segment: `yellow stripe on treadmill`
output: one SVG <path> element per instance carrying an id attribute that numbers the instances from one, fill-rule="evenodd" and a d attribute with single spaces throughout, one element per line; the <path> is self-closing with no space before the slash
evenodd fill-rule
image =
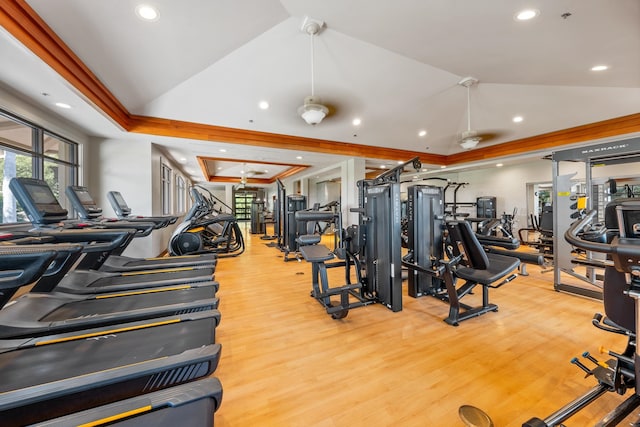
<path id="1" fill-rule="evenodd" d="M 36 346 L 40 346 L 64 342 L 77 340 L 95 337 L 105 335 L 137 330 L 153 327 L 177 323 L 182 321 L 179 319 L 166 320 L 168 321 L 157 322 L 135 326 L 120 328 L 92 333 L 78 335 L 62 338 L 39 342 L 34 345 Z"/>
<path id="2" fill-rule="evenodd" d="M 135 415 L 150 411 L 154 408 L 150 405 L 128 411 L 115 415 L 97 420 L 91 422 L 78 425 L 78 427 L 93 427 L 106 424 L 115 421 Z"/>
<path id="3" fill-rule="evenodd" d="M 96 299 L 102 299 L 119 297 L 155 293 L 160 292 L 164 292 L 180 290 L 191 289 L 192 287 L 188 285 L 181 285 L 183 286 L 164 287 L 160 287 L 143 290 L 132 291 L 115 294 L 100 295 L 96 296 Z"/>
<path id="4" fill-rule="evenodd" d="M 165 260 L 165 261 L 173 259 L 194 259 L 199 258 L 199 255 L 181 255 L 183 256 L 157 257 L 145 258 L 145 260 Z"/>
<path id="5" fill-rule="evenodd" d="M 190 233 L 195 233 L 203 231 L 206 228 L 202 227 L 198 227 L 188 230 L 186 231 Z"/>
<path id="6" fill-rule="evenodd" d="M 165 273 L 177 272 L 190 271 L 196 269 L 193 267 L 180 267 L 178 268 L 157 269 L 151 270 L 144 270 L 140 271 L 128 272 L 121 273 L 122 276 L 133 276 L 150 274 Z"/>

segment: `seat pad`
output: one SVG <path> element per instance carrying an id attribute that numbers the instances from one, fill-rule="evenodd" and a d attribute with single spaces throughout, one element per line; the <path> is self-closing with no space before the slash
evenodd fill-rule
<path id="1" fill-rule="evenodd" d="M 334 258 L 334 254 L 327 247 L 323 245 L 312 245 L 308 246 L 302 246 L 298 249 L 306 261 L 311 262 L 322 262 L 330 260 Z"/>
<path id="2" fill-rule="evenodd" d="M 466 267 L 458 267 L 455 272 L 456 276 L 462 279 L 476 282 L 482 285 L 490 285 L 508 274 L 520 265 L 520 260 L 517 258 L 490 253 L 486 253 L 489 260 L 489 267 L 483 270 Z"/>

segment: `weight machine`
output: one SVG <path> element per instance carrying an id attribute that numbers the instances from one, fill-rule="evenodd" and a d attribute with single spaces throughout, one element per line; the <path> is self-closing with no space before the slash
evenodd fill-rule
<path id="1" fill-rule="evenodd" d="M 419 159 L 414 158 L 374 178 L 358 181 L 359 207 L 350 210 L 359 214 L 358 224 L 349 226 L 343 232 L 340 218 L 336 225 L 340 240 L 339 246 L 332 251 L 324 245 L 319 245 L 320 235 L 304 235 L 298 237 L 301 255 L 313 265 L 312 295 L 324 306 L 333 318 L 338 319 L 346 316 L 349 309 L 377 302 L 395 312 L 402 310 L 402 279 L 400 175 L 406 166 L 411 165 L 418 171 L 421 166 Z M 295 215 L 299 222 L 313 224 L 318 221 L 328 221 L 331 214 L 317 211 L 298 211 Z M 329 287 L 326 268 L 345 267 L 345 285 L 338 287 Z M 357 283 L 351 283 L 351 265 L 355 268 Z M 330 301 L 333 295 L 339 295 L 340 302 Z M 327 263 L 337 257 L 343 261 Z"/>
<path id="2" fill-rule="evenodd" d="M 595 425 L 602 427 L 615 426 L 626 420 L 640 405 L 640 392 L 636 378 L 640 375 L 640 358 L 636 343 L 636 332 L 639 321 L 640 303 L 640 199 L 614 201 L 607 206 L 605 219 L 611 239 L 610 244 L 584 239 L 589 236 L 589 227 L 597 215 L 597 210 L 591 210 L 583 219 L 574 222 L 564 235 L 569 244 L 584 250 L 607 254 L 611 263 L 606 267 L 603 294 L 605 314 L 596 313 L 592 321 L 595 326 L 606 331 L 628 336 L 627 346 L 622 353 L 606 351 L 611 358 L 605 362 L 598 361 L 587 352 L 583 353 L 584 363 L 575 358 L 571 361 L 586 373 L 587 377 L 593 376 L 598 383 L 593 388 L 544 419 L 533 418 L 524 423 L 522 427 L 549 427 L 559 425 L 606 393 L 613 392 L 624 396 L 629 389 L 635 392 Z M 640 421 L 636 412 L 634 422 L 624 424 L 638 426 Z M 591 364 L 591 368 L 585 364 Z"/>
<path id="3" fill-rule="evenodd" d="M 457 326 L 462 321 L 498 309 L 497 305 L 489 303 L 489 288 L 497 288 L 517 277 L 510 273 L 521 264 L 519 259 L 502 254 L 486 253 L 468 222 L 462 221 L 453 221 L 445 222 L 445 217 L 442 188 L 428 185 L 415 185 L 408 188 L 407 214 L 408 218 L 408 252 L 403 259 L 403 265 L 409 269 L 408 284 L 408 293 L 410 297 L 432 296 L 448 303 L 450 307 L 449 315 L 445 320 L 449 325 Z M 469 294 L 479 284 L 482 288 L 482 304 L 474 307 L 461 302 L 462 298 Z M 458 285 L 458 280 L 464 280 L 463 285 Z"/>
<path id="4" fill-rule="evenodd" d="M 640 138 L 634 138 L 626 140 L 605 143 L 555 152 L 552 154 L 553 168 L 553 241 L 554 289 L 602 300 L 602 292 L 601 275 L 596 274 L 595 270 L 602 271 L 606 265 L 602 257 L 595 256 L 592 251 L 587 251 L 585 257 L 577 258 L 572 255 L 572 245 L 562 237 L 572 221 L 579 217 L 585 210 L 596 209 L 598 203 L 592 180 L 592 169 L 597 166 L 614 165 L 640 161 Z M 560 174 L 560 165 L 562 161 L 583 162 L 585 166 L 584 192 L 572 191 L 572 185 L 571 179 L 575 174 Z M 563 279 L 563 274 L 571 276 L 580 280 L 579 284 L 568 284 Z M 579 274 L 574 270 L 577 265 L 583 265 L 586 269 L 586 274 Z M 582 206 L 577 206 L 583 197 L 586 204 Z"/>

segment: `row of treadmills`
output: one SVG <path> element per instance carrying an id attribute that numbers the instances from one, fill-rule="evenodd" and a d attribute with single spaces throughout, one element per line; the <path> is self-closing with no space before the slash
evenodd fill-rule
<path id="1" fill-rule="evenodd" d="M 121 254 L 134 237 L 149 235 L 152 230 L 174 221 L 173 217 L 138 217 L 115 221 L 99 218 L 94 210 L 91 221 L 67 220 L 67 211 L 61 207 L 52 190 L 44 181 L 30 178 L 12 178 L 10 188 L 30 220 L 30 224 L 3 226 L 0 230 L 0 426 L 112 426 L 212 426 L 215 412 L 221 403 L 222 389 L 219 380 L 212 376 L 218 364 L 221 348 L 215 341 L 215 330 L 220 320 L 214 275 L 217 260 L 214 254 L 143 259 L 125 257 Z M 69 187 L 66 192 L 76 209 L 90 208 L 84 187 Z"/>

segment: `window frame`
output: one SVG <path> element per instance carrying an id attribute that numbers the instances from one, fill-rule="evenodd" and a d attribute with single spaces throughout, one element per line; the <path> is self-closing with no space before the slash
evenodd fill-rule
<path id="1" fill-rule="evenodd" d="M 171 193 L 171 177 L 173 172 L 171 167 L 167 164 L 165 162 L 161 162 L 161 192 L 162 214 L 165 215 L 171 215 L 173 209 L 171 204 L 172 200 Z"/>
<path id="2" fill-rule="evenodd" d="M 19 155 L 31 157 L 31 177 L 38 179 L 46 179 L 46 163 L 53 164 L 57 167 L 56 180 L 57 185 L 59 188 L 61 183 L 65 186 L 78 184 L 80 167 L 79 156 L 79 148 L 80 144 L 74 141 L 33 122 L 22 118 L 6 110 L 0 108 L 0 118 L 5 119 L 16 124 L 30 129 L 31 135 L 31 149 L 26 146 L 12 144 L 0 138 L 0 150 L 13 152 Z M 68 155 L 69 159 L 60 159 L 45 153 L 45 137 L 49 136 L 58 140 L 58 153 L 62 150 L 63 143 L 65 151 Z M 64 189 L 58 188 L 60 204 L 69 211 L 71 210 L 64 193 Z M 64 171 L 65 175 L 65 179 L 61 182 L 59 172 Z"/>

